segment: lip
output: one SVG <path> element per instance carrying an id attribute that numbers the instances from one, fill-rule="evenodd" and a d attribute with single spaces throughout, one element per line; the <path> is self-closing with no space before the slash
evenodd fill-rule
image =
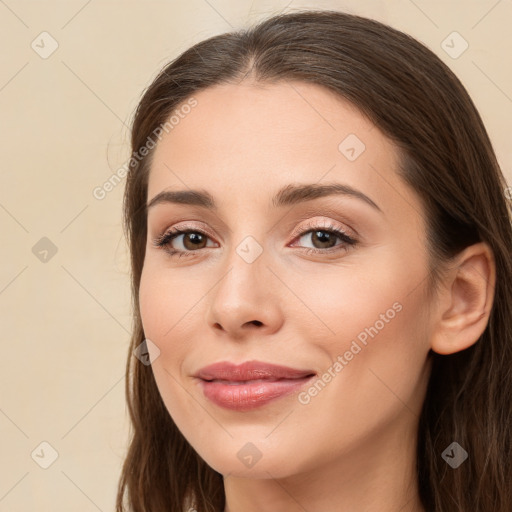
<path id="1" fill-rule="evenodd" d="M 257 361 L 249 361 L 238 365 L 228 362 L 220 362 L 202 368 L 195 376 L 199 379 L 201 387 L 205 397 L 217 405 L 230 410 L 247 411 L 264 405 L 272 401 L 285 396 L 296 391 L 307 384 L 316 374 L 313 370 L 303 370 Z"/>

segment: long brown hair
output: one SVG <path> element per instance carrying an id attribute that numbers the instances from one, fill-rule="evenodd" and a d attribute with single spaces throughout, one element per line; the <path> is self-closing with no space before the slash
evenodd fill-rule
<path id="1" fill-rule="evenodd" d="M 260 83 L 296 80 L 322 85 L 352 103 L 395 143 L 400 154 L 399 176 L 419 194 L 425 211 L 431 280 L 429 289 L 435 291 L 445 264 L 462 249 L 481 240 L 489 243 L 496 262 L 496 288 L 489 322 L 480 339 L 469 348 L 451 355 L 432 354 L 433 366 L 419 424 L 417 452 L 417 476 L 421 501 L 428 512 L 510 512 L 512 508 L 512 208 L 505 195 L 506 183 L 481 118 L 462 83 L 434 53 L 410 36 L 374 20 L 339 12 L 323 10 L 276 15 L 248 28 L 210 38 L 191 47 L 165 67 L 146 90 L 136 110 L 132 126 L 131 143 L 134 153 L 147 144 L 148 139 L 196 92 L 216 84 L 237 84 L 246 79 Z M 199 512 L 223 512 L 225 504 L 223 477 L 202 460 L 177 429 L 159 394 L 150 366 L 139 363 L 132 351 L 145 340 L 138 303 L 139 284 L 145 255 L 147 187 L 152 151 L 142 158 L 132 159 L 124 195 L 124 226 L 129 243 L 132 269 L 133 333 L 127 362 L 126 391 L 132 426 L 131 439 L 119 482 L 116 512 L 183 512 L 191 505 Z M 469 458 L 455 470 L 448 466 L 440 454 L 455 440 L 469 453 Z"/>

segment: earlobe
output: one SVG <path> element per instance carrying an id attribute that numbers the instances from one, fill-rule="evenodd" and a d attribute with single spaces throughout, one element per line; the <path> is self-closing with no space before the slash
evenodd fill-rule
<path id="1" fill-rule="evenodd" d="M 440 295 L 438 309 L 433 308 L 438 316 L 434 320 L 431 342 L 431 347 L 434 352 L 441 354 L 450 354 L 464 350 L 477 342 L 487 326 L 494 299 L 496 273 L 494 256 L 491 249 L 487 243 L 481 242 L 464 249 L 456 258 L 455 263 L 446 275 Z"/>

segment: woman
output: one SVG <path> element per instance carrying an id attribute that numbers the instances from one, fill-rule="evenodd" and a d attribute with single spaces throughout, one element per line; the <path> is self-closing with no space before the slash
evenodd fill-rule
<path id="1" fill-rule="evenodd" d="M 274 16 L 247 30 L 213 37 L 190 48 L 165 68 L 146 91 L 136 111 L 132 134 L 133 157 L 125 191 L 125 226 L 131 249 L 134 326 L 126 383 L 133 433 L 119 485 L 117 511 L 299 511 L 508 512 L 512 509 L 512 371 L 511 210 L 504 193 L 506 185 L 481 118 L 463 86 L 442 61 L 415 39 L 376 21 L 338 12 L 313 11 Z"/>

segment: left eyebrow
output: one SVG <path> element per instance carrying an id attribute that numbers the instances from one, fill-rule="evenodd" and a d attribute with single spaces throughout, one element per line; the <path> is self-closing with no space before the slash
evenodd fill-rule
<path id="1" fill-rule="evenodd" d="M 273 207 L 282 207 L 296 204 L 301 202 L 332 195 L 343 195 L 362 200 L 375 209 L 382 213 L 380 207 L 369 197 L 362 192 L 346 184 L 339 183 L 321 184 L 312 183 L 314 184 L 304 184 L 288 185 L 279 190 L 272 201 Z"/>
<path id="2" fill-rule="evenodd" d="M 309 183 L 311 184 L 290 184 L 280 189 L 272 199 L 272 205 L 276 208 L 292 205 L 322 197 L 333 195 L 343 195 L 355 198 L 363 201 L 378 211 L 382 213 L 380 207 L 369 197 L 362 192 L 346 184 L 337 183 L 321 184 Z M 212 195 L 208 192 L 204 190 L 185 190 L 173 191 L 165 190 L 153 197 L 146 206 L 148 210 L 158 204 L 165 203 L 184 204 L 198 206 L 215 211 L 219 209 Z"/>

